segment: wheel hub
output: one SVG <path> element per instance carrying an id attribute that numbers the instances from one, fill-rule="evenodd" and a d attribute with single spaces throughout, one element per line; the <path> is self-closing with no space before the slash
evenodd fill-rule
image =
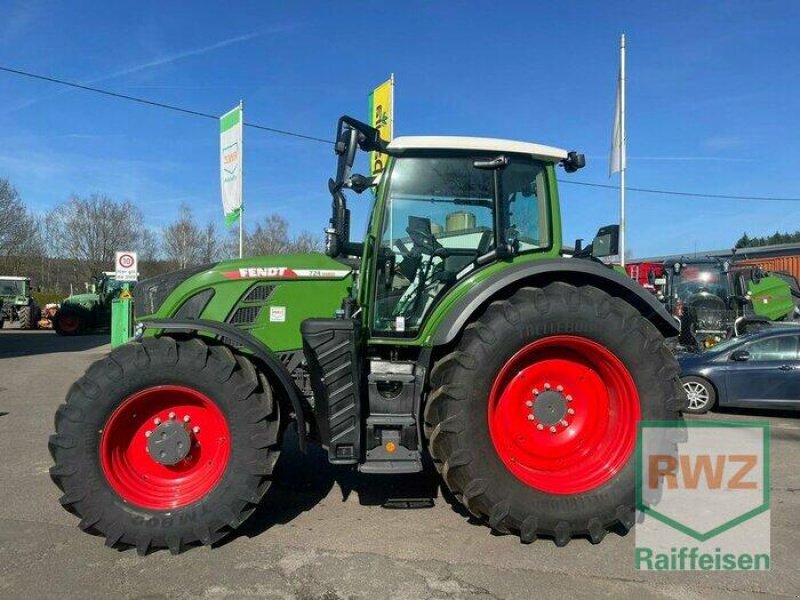
<path id="1" fill-rule="evenodd" d="M 562 422 L 567 414 L 567 401 L 565 396 L 562 392 L 548 391 L 537 394 L 532 407 L 533 420 L 546 426 L 556 425 Z"/>
<path id="2" fill-rule="evenodd" d="M 169 421 L 158 426 L 147 438 L 147 450 L 153 460 L 163 465 L 172 466 L 187 458 L 191 449 L 191 438 L 189 433 L 182 424 L 173 421 Z"/>

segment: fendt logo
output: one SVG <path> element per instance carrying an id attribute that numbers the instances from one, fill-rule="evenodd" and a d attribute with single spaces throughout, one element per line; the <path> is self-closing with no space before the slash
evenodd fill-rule
<path id="1" fill-rule="evenodd" d="M 745 422 L 729 423 L 692 422 L 678 429 L 675 423 L 646 423 L 641 423 L 637 459 L 637 509 L 641 523 L 636 529 L 635 567 L 642 570 L 766 570 L 770 568 L 769 458 L 769 430 L 766 424 Z"/>

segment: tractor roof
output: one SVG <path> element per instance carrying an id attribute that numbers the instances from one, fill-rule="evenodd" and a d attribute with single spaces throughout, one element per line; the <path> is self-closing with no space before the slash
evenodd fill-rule
<path id="1" fill-rule="evenodd" d="M 562 149 L 533 143 L 502 139 L 477 137 L 443 136 L 407 136 L 396 138 L 389 144 L 389 148 L 398 150 L 435 149 L 470 150 L 498 152 L 507 152 L 527 154 L 532 155 L 538 158 L 554 162 L 567 158 L 567 151 Z"/>
<path id="2" fill-rule="evenodd" d="M 26 281 L 30 278 L 26 277 L 16 276 L 4 276 L 0 275 L 0 280 L 5 280 L 22 281 Z"/>

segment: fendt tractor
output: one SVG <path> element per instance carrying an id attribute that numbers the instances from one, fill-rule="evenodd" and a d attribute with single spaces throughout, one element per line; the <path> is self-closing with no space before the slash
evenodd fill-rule
<path id="1" fill-rule="evenodd" d="M 32 297 L 32 288 L 30 278 L 17 276 L 0 276 L 0 306 L 3 314 L 0 318 L 0 328 L 6 323 L 18 322 L 19 329 L 35 329 L 40 318 L 40 309 Z"/>
<path id="2" fill-rule="evenodd" d="M 668 311 L 682 320 L 679 349 L 697 352 L 710 348 L 724 340 L 775 322 L 795 322 L 800 316 L 800 288 L 796 279 L 791 275 L 763 271 L 760 267 L 749 265 L 737 265 L 735 256 L 730 260 L 715 257 L 667 260 L 664 265 L 665 284 L 663 294 Z"/>
<path id="3" fill-rule="evenodd" d="M 136 337 L 93 364 L 71 389 L 57 412 L 49 446 L 55 463 L 50 475 L 63 492 L 61 504 L 80 518 L 80 529 L 104 536 L 108 546 L 135 546 L 140 553 L 167 547 L 175 554 L 194 544 L 214 544 L 249 518 L 270 486 L 285 430 L 294 421 L 301 451 L 313 440 L 324 448 L 331 464 L 352 466 L 365 474 L 419 473 L 430 457 L 452 499 L 498 532 L 517 534 L 526 543 L 543 536 L 562 546 L 577 535 L 599 543 L 609 529 L 622 533 L 634 525 L 636 424 L 641 420 L 678 420 L 686 402 L 665 338 L 678 336 L 678 323 L 650 293 L 593 258 L 564 258 L 556 169 L 573 172 L 586 163 L 580 154 L 532 143 L 468 137 L 401 137 L 387 144 L 376 129 L 344 116 L 336 129 L 337 174 L 328 184 L 333 200 L 325 254 L 250 257 L 184 270 L 141 281 L 134 292 Z M 361 193 L 374 188 L 374 202 L 363 242 L 352 241 L 345 190 Z M 351 174 L 357 149 L 389 155 L 386 170 L 377 178 Z"/>
<path id="4" fill-rule="evenodd" d="M 104 272 L 101 276 L 96 277 L 93 289 L 82 294 L 74 294 L 63 300 L 53 320 L 53 327 L 59 335 L 70 336 L 85 334 L 98 329 L 105 329 L 110 328 L 112 304 L 113 300 L 119 296 L 125 283 L 116 281 L 114 272 Z"/>

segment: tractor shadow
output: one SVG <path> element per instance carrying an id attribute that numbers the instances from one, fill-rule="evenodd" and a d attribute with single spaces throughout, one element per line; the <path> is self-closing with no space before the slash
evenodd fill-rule
<path id="1" fill-rule="evenodd" d="M 439 478 L 432 466 L 428 465 L 422 473 L 388 476 L 362 474 L 351 467 L 332 465 L 328 462 L 326 450 L 310 443 L 305 454 L 298 447 L 296 433 L 290 428 L 283 443 L 282 452 L 274 473 L 274 482 L 253 515 L 234 534 L 222 541 L 221 546 L 241 536 L 256 537 L 276 525 L 286 525 L 301 514 L 312 509 L 326 498 L 345 503 L 355 492 L 360 504 L 366 506 L 382 506 L 387 509 L 398 508 L 428 508 L 433 506 L 435 498 L 442 497 Z M 335 486 L 339 488 L 339 498 L 331 494 Z M 444 498 L 455 509 L 458 504 Z"/>
<path id="2" fill-rule="evenodd" d="M 93 334 L 71 337 L 61 337 L 51 330 L 37 330 L 27 331 L 8 329 L 1 329 L 0 334 L 0 359 L 34 355 L 68 352 L 79 352 L 93 349 L 109 344 L 110 338 L 108 334 Z"/>

